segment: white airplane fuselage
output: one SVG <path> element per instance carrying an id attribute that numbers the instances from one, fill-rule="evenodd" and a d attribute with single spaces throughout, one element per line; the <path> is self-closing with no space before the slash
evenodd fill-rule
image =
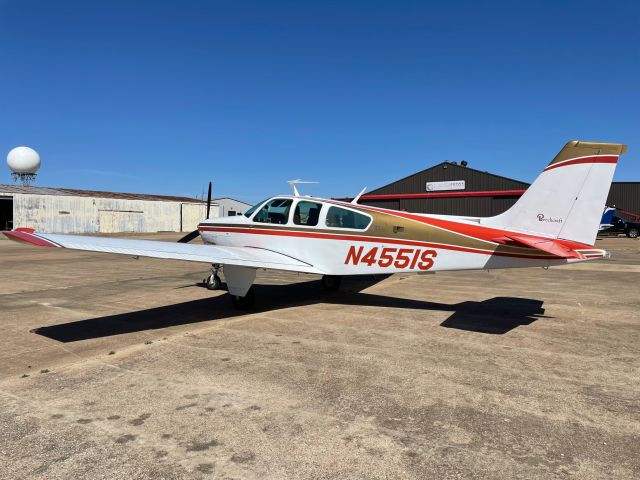
<path id="1" fill-rule="evenodd" d="M 532 267 L 545 267 L 604 257 L 605 252 L 586 245 L 572 243 L 571 247 L 585 253 L 584 258 L 561 258 L 525 245 L 505 245 L 490 239 L 502 237 L 507 232 L 482 226 L 476 221 L 458 217 L 415 214 L 316 198 L 283 195 L 271 198 L 291 201 L 286 217 L 277 219 L 283 223 L 271 223 L 254 220 L 258 215 L 213 218 L 200 223 L 199 230 L 205 244 L 238 247 L 248 247 L 273 251 L 296 259 L 314 266 L 330 275 L 390 274 L 394 273 Z M 368 216 L 371 221 L 365 229 L 358 229 L 333 226 L 326 220 L 331 206 Z M 320 206 L 320 213 L 316 226 L 296 225 L 294 214 L 298 202 L 312 202 Z"/>

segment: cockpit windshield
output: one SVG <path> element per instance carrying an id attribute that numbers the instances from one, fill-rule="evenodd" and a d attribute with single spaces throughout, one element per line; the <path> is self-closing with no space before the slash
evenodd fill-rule
<path id="1" fill-rule="evenodd" d="M 244 214 L 245 217 L 250 218 L 256 210 L 266 202 L 266 199 L 258 203 L 253 206 L 247 211 Z"/>

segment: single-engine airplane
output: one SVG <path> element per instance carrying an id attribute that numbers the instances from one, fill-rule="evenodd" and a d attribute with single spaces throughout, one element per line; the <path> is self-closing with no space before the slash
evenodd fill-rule
<path id="1" fill-rule="evenodd" d="M 358 204 L 359 195 L 351 202 L 301 196 L 293 184 L 293 195 L 275 196 L 257 204 L 242 216 L 208 218 L 197 226 L 203 245 L 103 237 L 42 233 L 23 228 L 3 233 L 11 239 L 41 246 L 169 259 L 187 260 L 212 264 L 214 269 L 209 281 L 213 289 L 221 284 L 217 269 L 222 267 L 230 296 L 237 307 L 248 308 L 254 304 L 253 285 L 258 268 L 322 274 L 322 285 L 329 290 L 338 289 L 342 276 L 457 270 L 545 267 L 608 257 L 607 251 L 593 247 L 619 155 L 626 153 L 626 145 L 607 143 L 572 141 L 567 143 L 514 205 L 502 214 L 491 217 L 470 217 L 411 213 Z M 189 234 L 187 241 L 198 235 Z"/>

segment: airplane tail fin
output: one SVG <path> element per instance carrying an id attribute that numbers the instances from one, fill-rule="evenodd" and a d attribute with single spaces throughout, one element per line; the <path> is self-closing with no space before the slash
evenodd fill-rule
<path id="1" fill-rule="evenodd" d="M 626 152 L 626 145 L 620 144 L 574 141 L 569 141 L 515 204 L 507 211 L 497 216 L 484 219 L 483 224 L 498 227 L 593 245 L 595 241 L 618 158 Z"/>

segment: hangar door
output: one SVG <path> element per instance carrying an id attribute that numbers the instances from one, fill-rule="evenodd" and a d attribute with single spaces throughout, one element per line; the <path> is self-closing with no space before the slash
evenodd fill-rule
<path id="1" fill-rule="evenodd" d="M 13 230 L 13 197 L 0 197 L 0 230 Z"/>
<path id="2" fill-rule="evenodd" d="M 144 215 L 142 211 L 130 211 L 108 210 L 99 210 L 99 232 L 104 233 L 135 232 L 144 232 Z"/>
<path id="3" fill-rule="evenodd" d="M 200 222 L 205 219 L 206 213 L 206 205 L 198 203 L 181 203 L 181 232 L 189 232 L 195 230 Z"/>

